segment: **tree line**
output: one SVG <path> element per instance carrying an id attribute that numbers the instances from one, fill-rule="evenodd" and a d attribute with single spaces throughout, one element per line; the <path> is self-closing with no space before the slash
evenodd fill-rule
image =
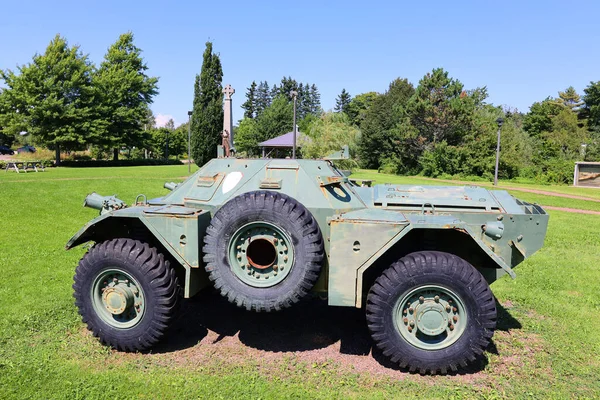
<path id="1" fill-rule="evenodd" d="M 60 152 L 86 149 L 93 145 L 103 149 L 112 149 L 113 157 L 117 158 L 122 147 L 130 148 L 143 145 L 148 136 L 144 134 L 143 126 L 153 125 L 150 108 L 153 98 L 158 92 L 158 78 L 146 75 L 148 68 L 141 56 L 141 50 L 133 44 L 134 36 L 129 32 L 119 36 L 118 40 L 110 46 L 100 65 L 96 67 L 81 50 L 79 46 L 70 46 L 64 37 L 56 35 L 43 54 L 36 54 L 29 63 L 18 67 L 16 72 L 8 69 L 0 71 L 0 77 L 5 87 L 0 90 L 0 126 L 5 140 L 20 134 L 30 134 L 36 144 L 41 144 L 55 150 L 56 162 L 60 164 Z"/>
<path id="2" fill-rule="evenodd" d="M 305 157 L 322 157 L 348 143 L 355 161 L 353 165 L 389 172 L 406 174 L 478 176 L 489 179 L 493 176 L 498 118 L 503 118 L 500 166 L 500 178 L 526 177 L 549 182 L 567 182 L 571 179 L 574 161 L 600 161 L 600 82 L 591 82 L 580 96 L 572 86 L 532 105 L 527 113 L 489 103 L 487 87 L 469 89 L 443 69 L 437 68 L 425 74 L 416 86 L 404 78 L 394 79 L 384 93 L 368 92 L 353 96 L 344 88 L 337 97 L 334 110 L 325 112 L 321 107 L 319 90 L 315 84 L 299 82 L 288 76 L 272 86 L 266 81 L 253 81 L 246 90 L 243 117 L 234 128 L 235 146 L 240 156 L 260 156 L 259 143 L 293 130 L 293 100 L 289 92 L 296 91 L 297 122 L 301 135 L 301 154 Z M 139 48 L 133 44 L 133 34 L 128 32 L 111 45 L 99 66 L 93 65 L 77 46 L 69 46 L 65 38 L 58 35 L 52 40 L 43 54 L 36 54 L 30 63 L 18 67 L 17 71 L 0 71 L 4 86 L 0 91 L 0 141 L 9 141 L 21 132 L 29 132 L 34 142 L 56 150 L 57 162 L 61 151 L 92 149 L 100 156 L 116 158 L 124 148 L 135 158 L 185 154 L 188 127 L 192 134 L 192 157 L 199 166 L 215 156 L 223 119 L 223 68 L 211 42 L 206 43 L 201 70 L 195 78 L 193 108 L 190 118 L 191 123 L 175 127 L 172 121 L 163 128 L 157 128 L 149 106 L 158 91 L 158 78 L 149 76 Z"/>

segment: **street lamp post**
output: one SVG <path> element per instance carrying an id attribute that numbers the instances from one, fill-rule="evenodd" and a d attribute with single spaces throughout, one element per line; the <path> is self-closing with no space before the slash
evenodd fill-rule
<path id="1" fill-rule="evenodd" d="M 193 113 L 192 111 L 188 111 L 188 160 L 188 173 L 191 174 L 191 117 Z"/>
<path id="2" fill-rule="evenodd" d="M 498 182 L 498 172 L 499 164 L 500 150 L 501 132 L 501 128 L 504 122 L 504 118 L 498 118 L 496 121 L 498 126 L 497 137 L 496 161 L 495 165 L 494 186 L 497 186 Z"/>
<path id="3" fill-rule="evenodd" d="M 290 96 L 292 97 L 294 102 L 293 123 L 293 144 L 292 159 L 296 159 L 296 142 L 297 138 L 296 117 L 296 112 L 297 98 L 298 92 L 294 90 L 290 92 Z"/>

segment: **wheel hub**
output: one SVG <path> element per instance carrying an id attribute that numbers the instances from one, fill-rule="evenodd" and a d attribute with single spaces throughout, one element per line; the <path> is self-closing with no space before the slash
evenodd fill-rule
<path id="1" fill-rule="evenodd" d="M 145 311 L 145 301 L 144 294 L 141 287 L 133 277 L 129 273 L 117 268 L 109 268 L 100 273 L 95 279 L 91 289 L 92 304 L 97 315 L 105 322 L 114 327 L 123 329 L 132 327 L 140 321 Z"/>
<path id="2" fill-rule="evenodd" d="M 262 221 L 247 224 L 236 231 L 229 242 L 229 261 L 231 269 L 240 280 L 253 287 L 271 287 L 282 281 L 289 273 L 293 265 L 294 258 L 293 245 L 289 235 L 275 225 Z"/>
<path id="3" fill-rule="evenodd" d="M 460 297 L 450 290 L 444 287 L 436 285 L 425 285 L 412 290 L 402 297 L 396 304 L 394 316 L 397 330 L 403 338 L 416 347 L 425 350 L 437 350 L 447 347 L 456 341 L 466 329 L 467 319 L 466 309 Z"/>
<path id="4" fill-rule="evenodd" d="M 115 315 L 119 315 L 123 313 L 127 308 L 132 306 L 134 301 L 134 296 L 130 289 L 123 285 L 119 284 L 119 285 L 112 287 L 106 288 L 102 296 L 102 300 L 106 308 L 111 314 Z"/>
<path id="5" fill-rule="evenodd" d="M 416 317 L 417 321 L 416 325 L 418 330 L 430 336 L 436 336 L 447 330 L 449 319 L 448 314 L 443 307 L 438 303 L 436 304 L 430 304 L 419 306 L 417 306 L 417 310 Z"/>

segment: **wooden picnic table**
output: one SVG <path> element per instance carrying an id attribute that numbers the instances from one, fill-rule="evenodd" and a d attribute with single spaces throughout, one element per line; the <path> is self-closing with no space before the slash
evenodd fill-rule
<path id="1" fill-rule="evenodd" d="M 27 172 L 28 169 L 32 169 L 39 173 L 40 168 L 42 172 L 45 171 L 45 167 L 41 161 L 23 161 L 7 160 L 6 163 L 5 173 L 9 170 L 14 170 L 18 173 L 23 172 Z"/>

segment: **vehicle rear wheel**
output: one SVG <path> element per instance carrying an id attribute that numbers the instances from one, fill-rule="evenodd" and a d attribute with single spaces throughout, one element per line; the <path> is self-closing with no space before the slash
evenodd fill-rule
<path id="1" fill-rule="evenodd" d="M 158 342 L 164 335 L 173 319 L 179 302 L 178 281 L 174 271 L 162 254 L 146 243 L 131 239 L 115 239 L 96 244 L 86 253 L 77 267 L 73 285 L 75 301 L 84 322 L 90 331 L 104 343 L 119 350 L 130 351 L 139 351 L 148 349 Z"/>
<path id="2" fill-rule="evenodd" d="M 312 215 L 304 206 L 291 197 L 278 193 L 266 191 L 256 191 L 243 194 L 229 201 L 216 212 L 205 234 L 203 247 L 205 267 L 210 279 L 222 295 L 237 306 L 256 311 L 272 311 L 289 307 L 306 295 L 318 278 L 324 255 L 324 244 L 319 227 Z"/>
<path id="3" fill-rule="evenodd" d="M 496 326 L 496 312 L 495 299 L 485 279 L 472 265 L 455 255 L 433 251 L 425 251 L 409 254 L 393 264 L 378 277 L 370 290 L 367 300 L 367 321 L 374 342 L 391 361 L 411 371 L 444 373 L 464 367 L 483 353 L 490 341 Z"/>

